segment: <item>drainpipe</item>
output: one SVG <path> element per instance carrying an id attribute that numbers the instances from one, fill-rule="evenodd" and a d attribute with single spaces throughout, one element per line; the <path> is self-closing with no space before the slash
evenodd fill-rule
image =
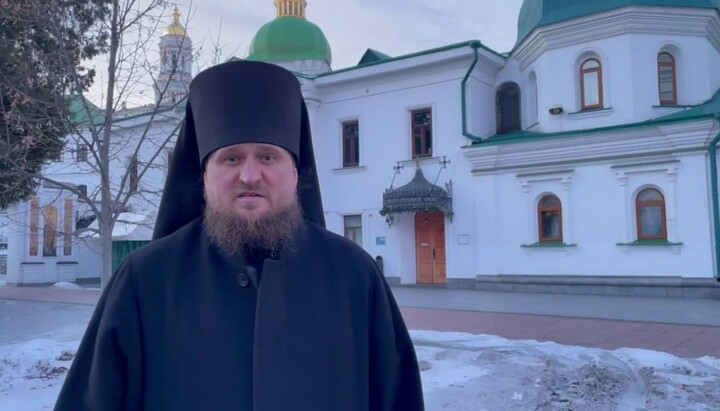
<path id="1" fill-rule="evenodd" d="M 715 243 L 715 259 L 716 269 L 714 274 L 717 281 L 720 282 L 720 207 L 718 195 L 718 178 L 717 155 L 717 145 L 720 140 L 720 131 L 717 136 L 709 143 L 709 156 L 711 176 L 711 187 L 713 211 L 713 227 Z M 715 119 L 720 122 L 720 113 L 715 114 Z"/>
<path id="2" fill-rule="evenodd" d="M 478 143 L 482 141 L 481 137 L 471 134 L 467 129 L 467 115 L 466 111 L 467 109 L 466 84 L 478 60 L 478 50 L 481 46 L 480 41 L 472 41 L 468 44 L 473 50 L 473 59 L 472 63 L 464 77 L 461 83 L 461 103 L 462 125 L 462 131 L 464 136 L 470 139 L 475 143 Z"/>

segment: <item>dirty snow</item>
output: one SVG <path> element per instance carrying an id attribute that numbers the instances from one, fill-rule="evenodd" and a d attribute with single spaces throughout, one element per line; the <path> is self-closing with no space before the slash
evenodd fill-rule
<path id="1" fill-rule="evenodd" d="M 81 289 L 83 288 L 74 283 L 68 282 L 56 282 L 49 288 L 58 289 Z"/>
<path id="2" fill-rule="evenodd" d="M 685 359 L 664 353 L 637 349 L 621 349 L 612 351 L 529 341 L 511 341 L 495 336 L 425 331 L 412 331 L 420 364 L 427 410 L 477 411 L 514 410 L 535 410 L 542 411 L 581 410 L 585 411 L 604 410 L 720 410 L 720 359 L 713 358 Z M 77 338 L 69 341 L 65 336 L 0 346 L 0 402 L 4 411 L 51 410 L 82 333 L 82 327 L 76 327 Z"/>

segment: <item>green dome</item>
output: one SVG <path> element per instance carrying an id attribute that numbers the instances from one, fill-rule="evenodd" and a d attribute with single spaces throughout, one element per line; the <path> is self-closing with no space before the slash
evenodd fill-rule
<path id="1" fill-rule="evenodd" d="M 627 6 L 656 6 L 698 8 L 713 8 L 720 9 L 720 0 L 524 0 L 518 19 L 518 36 L 516 44 L 524 40 L 535 28 L 565 21 Z"/>
<path id="2" fill-rule="evenodd" d="M 332 58 L 330 46 L 325 36 L 319 27 L 303 18 L 287 16 L 277 18 L 261 27 L 253 39 L 247 60 L 268 61 L 324 60 L 331 65 Z"/>

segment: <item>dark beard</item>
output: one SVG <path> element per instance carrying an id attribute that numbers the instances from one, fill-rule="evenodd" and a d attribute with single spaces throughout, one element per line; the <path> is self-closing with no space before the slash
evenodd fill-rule
<path id="1" fill-rule="evenodd" d="M 204 213 L 204 224 L 211 241 L 225 253 L 232 256 L 243 252 L 264 251 L 276 257 L 282 249 L 287 246 L 302 223 L 303 219 L 297 196 L 291 204 L 281 210 L 269 213 L 257 219 L 251 220 L 239 216 L 231 212 L 230 213 L 215 209 L 206 202 Z"/>

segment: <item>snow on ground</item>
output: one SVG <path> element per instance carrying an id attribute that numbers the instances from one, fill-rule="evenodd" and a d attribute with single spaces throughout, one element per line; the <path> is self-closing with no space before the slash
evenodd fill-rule
<path id="1" fill-rule="evenodd" d="M 422 331 L 412 331 L 420 364 L 427 410 L 475 411 L 530 410 L 546 411 L 575 410 L 591 411 L 598 410 L 720 410 L 720 359 L 705 357 L 697 359 L 683 359 L 665 353 L 636 349 L 604 350 L 529 341 L 511 341 L 494 336 Z M 38 339 L 18 344 L 0 346 L 0 402 L 4 411 L 44 410 L 52 408 L 79 340 L 69 341 L 65 338 Z"/>
<path id="2" fill-rule="evenodd" d="M 58 289 L 81 289 L 83 288 L 74 283 L 68 282 L 56 282 L 49 288 Z"/>

